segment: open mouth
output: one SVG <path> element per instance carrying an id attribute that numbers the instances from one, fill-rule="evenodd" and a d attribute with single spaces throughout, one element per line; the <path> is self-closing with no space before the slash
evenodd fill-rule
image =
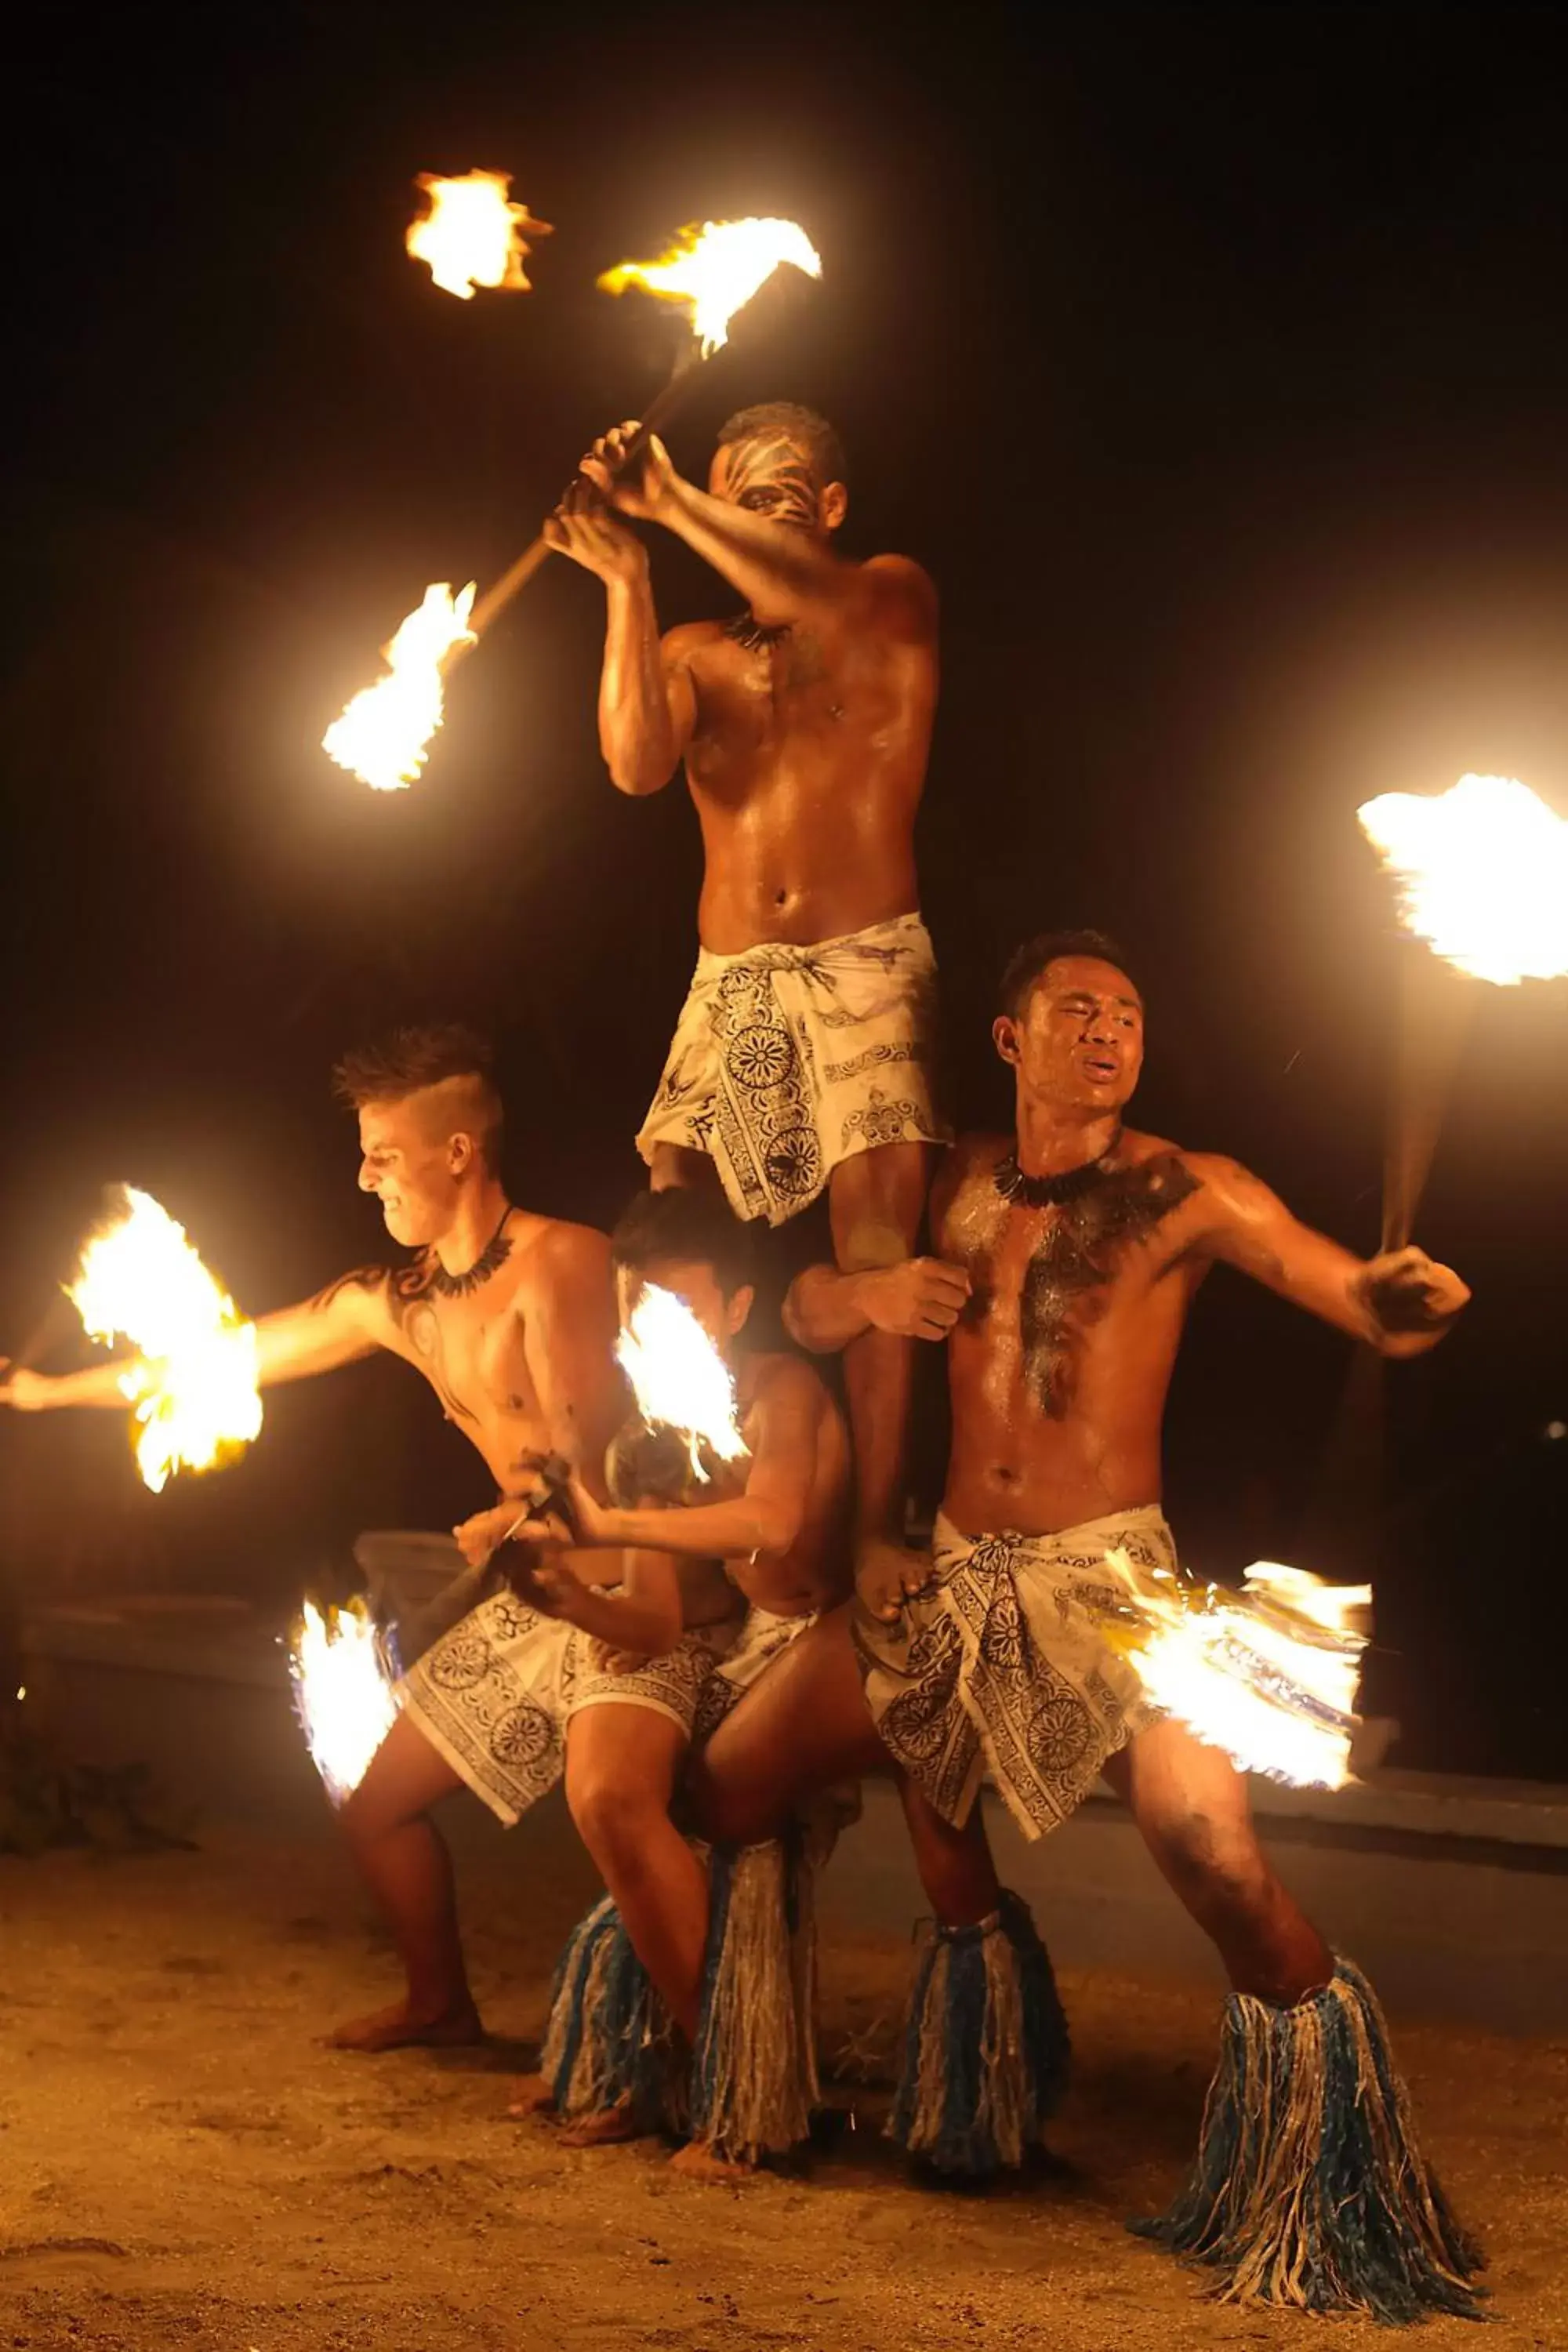
<path id="1" fill-rule="evenodd" d="M 1081 1064 L 1086 1072 L 1096 1083 L 1112 1083 L 1120 1072 L 1120 1064 L 1113 1056 L 1087 1055 L 1081 1057 Z"/>

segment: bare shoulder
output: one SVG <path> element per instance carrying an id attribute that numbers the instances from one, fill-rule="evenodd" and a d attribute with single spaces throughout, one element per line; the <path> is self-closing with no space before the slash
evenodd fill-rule
<path id="1" fill-rule="evenodd" d="M 687 663 L 706 650 L 727 641 L 725 624 L 715 619 L 678 625 L 666 631 L 661 640 L 661 651 L 666 667 L 673 668 Z"/>
<path id="2" fill-rule="evenodd" d="M 1165 1145 L 1164 1150 L 1178 1160 L 1196 1185 L 1201 1186 L 1215 1207 L 1239 1210 L 1253 1207 L 1274 1197 L 1262 1181 L 1232 1156 L 1221 1153 L 1184 1150 Z"/>
<path id="3" fill-rule="evenodd" d="M 610 1244 L 607 1237 L 596 1229 L 565 1220 L 535 1216 L 521 1239 L 524 1257 L 521 1287 L 564 1301 L 573 1297 L 592 1298 L 596 1303 L 611 1294 Z"/>
<path id="4" fill-rule="evenodd" d="M 861 578 L 883 611 L 900 615 L 921 634 L 934 634 L 938 614 L 938 593 L 931 574 L 916 560 L 900 554 L 882 553 L 866 560 L 859 567 Z"/>
<path id="5" fill-rule="evenodd" d="M 342 1325 L 352 1324 L 363 1329 L 373 1329 L 384 1321 L 394 1271 L 384 1265 L 368 1265 L 347 1271 L 322 1287 L 307 1303 L 309 1312 L 333 1316 Z"/>
<path id="6" fill-rule="evenodd" d="M 1000 1133 L 973 1132 L 959 1136 L 941 1160 L 931 1191 L 932 1214 L 937 1214 L 978 1182 L 989 1180 L 1010 1147 L 1010 1139 Z"/>
<path id="7" fill-rule="evenodd" d="M 821 1412 L 833 1410 L 831 1393 L 813 1365 L 802 1358 L 783 1352 L 759 1353 L 751 1359 L 750 1385 L 752 1410 L 760 1407 Z"/>

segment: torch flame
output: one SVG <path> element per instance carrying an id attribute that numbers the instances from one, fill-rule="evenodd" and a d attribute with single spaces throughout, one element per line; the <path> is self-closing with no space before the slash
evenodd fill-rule
<path id="1" fill-rule="evenodd" d="M 443 717 L 442 663 L 455 647 L 477 641 L 468 625 L 477 585 L 471 582 L 454 600 L 448 583 L 429 585 L 419 607 L 408 615 L 382 653 L 389 671 L 374 685 L 357 693 L 323 736 L 322 747 L 335 762 L 377 791 L 403 790 L 416 780 L 428 756 L 428 745 Z"/>
<path id="2" fill-rule="evenodd" d="M 752 218 L 685 227 L 669 251 L 656 262 L 624 262 L 599 277 L 600 289 L 617 294 L 633 285 L 658 298 L 684 303 L 705 359 L 727 341 L 731 320 L 782 263 L 789 262 L 815 278 L 822 275 L 821 259 L 798 224 L 776 218 Z"/>
<path id="3" fill-rule="evenodd" d="M 522 267 L 529 249 L 524 236 L 550 235 L 550 225 L 533 218 L 526 205 L 509 201 L 510 175 L 476 170 L 457 178 L 421 173 L 414 184 L 428 196 L 429 211 L 409 226 L 405 242 L 410 257 L 427 263 L 436 285 L 464 300 L 471 299 L 477 287 L 528 291 L 530 283 Z"/>
<path id="4" fill-rule="evenodd" d="M 1519 780 L 1468 774 L 1438 795 L 1384 794 L 1357 811 L 1362 825 L 1397 882 L 1403 922 L 1441 957 L 1474 977 L 1502 985 L 1568 974 L 1568 824 Z"/>
<path id="5" fill-rule="evenodd" d="M 357 1786 L 395 1718 L 397 1708 L 383 1642 L 362 1599 L 323 1615 L 307 1600 L 291 1644 L 289 1662 L 297 1710 L 310 1751 L 333 1804 L 340 1804 Z"/>
<path id="6" fill-rule="evenodd" d="M 1165 1573 L 1140 1573 L 1124 1553 L 1111 1558 L 1131 1591 L 1128 1616 L 1110 1638 L 1133 1664 L 1150 1700 L 1187 1724 L 1201 1739 L 1228 1754 L 1240 1770 L 1262 1773 L 1295 1786 L 1341 1788 L 1350 1778 L 1349 1749 L 1360 1719 L 1354 1712 L 1372 1588 L 1331 1586 L 1302 1571 L 1274 1563 L 1258 1563 L 1246 1572 L 1242 1594 L 1188 1585 Z"/>
<path id="7" fill-rule="evenodd" d="M 258 1433 L 263 1414 L 258 1382 L 256 1333 L 203 1264 L 180 1225 L 148 1193 L 122 1187 L 124 1206 L 84 1247 L 79 1276 L 68 1291 L 89 1337 L 106 1342 L 123 1335 L 140 1350 L 119 1381 L 141 1428 L 134 1445 L 142 1478 L 153 1492 L 161 1492 L 172 1472 L 185 1467 L 201 1471 L 226 1460 Z"/>
<path id="8" fill-rule="evenodd" d="M 694 1476 L 707 1484 L 708 1474 L 699 1457 L 702 1446 L 726 1463 L 744 1457 L 748 1451 L 737 1426 L 734 1381 L 728 1367 L 690 1308 L 673 1294 L 650 1282 L 645 1285 L 616 1343 L 616 1356 L 630 1382 L 641 1416 L 650 1426 L 670 1426 L 686 1438 Z"/>

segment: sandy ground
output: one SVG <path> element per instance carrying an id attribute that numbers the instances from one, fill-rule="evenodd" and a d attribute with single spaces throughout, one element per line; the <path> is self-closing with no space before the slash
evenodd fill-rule
<path id="1" fill-rule="evenodd" d="M 825 2049 L 838 2061 L 840 2112 L 800 2168 L 738 2190 L 700 2188 L 672 2176 L 658 2143 L 589 2153 L 563 2149 L 547 2124 L 507 2121 L 508 2074 L 527 2064 L 554 1951 L 594 1883 L 556 1820 L 537 1819 L 507 1842 L 464 1822 L 461 1869 L 477 1985 L 496 2042 L 480 2053 L 357 2059 L 323 2051 L 311 2034 L 392 1990 L 392 1969 L 330 1838 L 206 1834 L 200 1851 L 106 1860 L 78 1853 L 0 1864 L 0 2347 L 115 2352 L 522 2352 L 641 2345 L 702 2352 L 775 2345 L 862 2352 L 1026 2346 L 1072 2352 L 1315 2340 L 1350 2348 L 1390 2340 L 1372 2326 L 1224 2308 L 1204 2302 L 1190 2275 L 1122 2231 L 1122 2216 L 1163 2203 L 1191 2152 L 1214 2046 L 1215 2004 L 1155 1979 L 1064 1979 L 1079 2060 L 1053 2165 L 1010 2189 L 959 2195 L 914 2186 L 877 2137 L 908 1953 L 889 1938 L 825 1954 Z M 1409 2030 L 1399 2039 L 1429 2138 L 1460 2208 L 1489 2241 L 1498 2323 L 1483 2336 L 1452 2320 L 1424 2328 L 1421 2343 L 1568 2348 L 1568 2045 Z"/>

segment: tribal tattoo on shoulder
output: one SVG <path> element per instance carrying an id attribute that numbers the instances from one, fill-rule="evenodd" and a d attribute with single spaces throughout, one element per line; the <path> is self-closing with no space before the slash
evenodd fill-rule
<path id="1" fill-rule="evenodd" d="M 467 1278 L 446 1276 L 434 1251 L 426 1251 L 405 1268 L 364 1265 L 339 1276 L 311 1298 L 311 1308 L 324 1311 L 346 1290 L 358 1289 L 370 1296 L 380 1293 L 392 1320 L 430 1382 L 449 1418 L 474 1423 L 478 1417 L 455 1391 L 447 1376 L 440 1322 L 430 1298 L 462 1294 Z"/>
<path id="2" fill-rule="evenodd" d="M 1051 1226 L 1032 1256 L 1024 1277 L 1019 1305 L 1026 1381 L 1038 1406 L 1052 1419 L 1065 1419 L 1074 1401 L 1082 1334 L 1104 1313 L 1107 1291 L 1125 1249 L 1143 1242 L 1201 1187 L 1179 1154 L 1172 1151 L 1106 1174 L 1098 1185 L 1054 1212 Z"/>

